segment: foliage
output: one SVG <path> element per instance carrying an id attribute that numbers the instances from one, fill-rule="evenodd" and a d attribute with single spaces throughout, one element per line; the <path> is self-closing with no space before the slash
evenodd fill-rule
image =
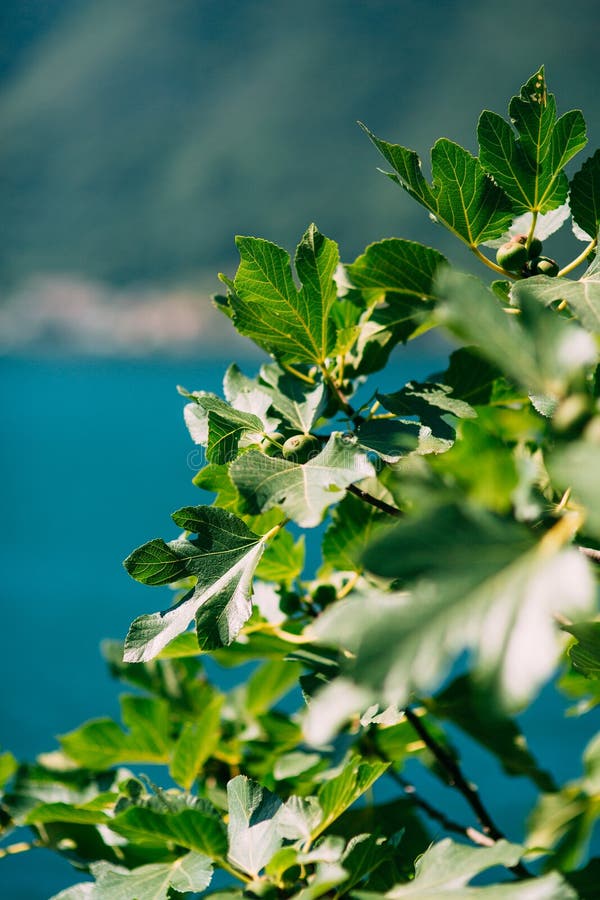
<path id="1" fill-rule="evenodd" d="M 484 111 L 479 124 L 480 158 L 443 138 L 433 146 L 431 184 L 413 151 L 369 135 L 393 170 L 390 177 L 469 247 L 500 278 L 491 285 L 453 270 L 438 251 L 395 237 L 370 245 L 352 264 L 341 266 L 337 245 L 310 224 L 292 261 L 285 250 L 263 239 L 239 237 L 240 268 L 216 303 L 237 329 L 273 356 L 253 378 L 232 365 L 225 375 L 223 397 L 181 389 L 191 438 L 206 449 L 207 462 L 193 481 L 216 498 L 172 514 L 181 534 L 150 540 L 124 560 L 129 575 L 148 586 L 169 585 L 176 592 L 165 609 L 135 618 L 123 645 L 105 645 L 111 671 L 136 691 L 121 698 L 122 722 L 94 719 L 60 739 L 60 749 L 19 767 L 9 753 L 0 757 L 4 830 L 25 826 L 35 833 L 32 845 L 9 844 L 3 854 L 36 845 L 54 848 L 94 877 L 58 894 L 61 900 L 176 897 L 206 891 L 228 898 L 410 897 L 559 898 L 596 897 L 598 859 L 581 868 L 600 807 L 600 737 L 583 749 L 582 776 L 562 786 L 534 757 L 516 719 L 559 669 L 563 691 L 579 699 L 575 712 L 590 710 L 600 699 L 600 641 L 596 586 L 600 549 L 599 269 L 595 257 L 600 219 L 598 152 L 569 179 L 563 167 L 586 143 L 582 113 L 558 115 L 541 68 L 509 103 L 510 122 Z M 506 777 L 526 777 L 538 794 L 521 844 L 509 842 L 462 766 L 454 740 L 463 732 L 496 758 Z M 395 346 L 440 327 L 464 345 L 451 354 L 446 371 L 381 392 L 377 380 Z M 568 192 L 575 232 L 587 247 L 555 277 L 534 274 L 528 258 L 564 219 Z M 421 765 L 462 795 L 468 810 L 460 821 L 415 789 L 405 768 Z M 253 663 L 227 694 L 210 681 L 212 660 L 230 666 Z M 510 243 L 524 246 L 518 271 L 503 269 L 485 250 Z M 320 544 L 322 564 L 305 575 L 304 538 Z M 158 784 L 128 768 L 146 763 L 165 767 Z M 567 276 L 592 261 L 580 279 Z"/>

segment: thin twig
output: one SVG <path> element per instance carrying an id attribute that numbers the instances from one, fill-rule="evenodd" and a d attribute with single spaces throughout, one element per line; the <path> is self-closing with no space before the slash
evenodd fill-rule
<path id="1" fill-rule="evenodd" d="M 498 827 L 485 807 L 475 786 L 467 781 L 458 763 L 434 738 L 414 711 L 409 708 L 405 708 L 404 712 L 407 719 L 423 742 L 429 749 L 450 778 L 450 784 L 460 792 L 475 814 L 482 827 L 484 834 L 488 836 L 495 842 L 506 838 Z M 520 878 L 531 878 L 531 874 L 522 863 L 519 863 L 509 869 Z"/>
<path id="2" fill-rule="evenodd" d="M 36 841 L 30 842 L 21 842 L 12 844 L 2 848 L 0 848 L 0 858 L 29 851 L 43 846 L 42 842 Z"/>
<path id="3" fill-rule="evenodd" d="M 593 548 L 588 547 L 578 546 L 578 550 L 583 554 L 594 562 L 600 564 L 600 550 Z"/>
<path id="4" fill-rule="evenodd" d="M 420 796 L 414 786 L 393 769 L 389 768 L 386 773 L 404 792 L 410 800 L 433 820 L 437 822 L 446 830 L 466 837 L 476 844 L 482 846 L 493 846 L 495 842 L 491 837 L 472 827 L 462 825 L 449 818 L 441 811 L 432 806 L 429 802 Z"/>
<path id="5" fill-rule="evenodd" d="M 359 488 L 355 485 L 350 485 L 347 489 L 349 493 L 351 493 L 363 501 L 392 516 L 397 517 L 402 517 L 403 515 L 401 510 Z"/>

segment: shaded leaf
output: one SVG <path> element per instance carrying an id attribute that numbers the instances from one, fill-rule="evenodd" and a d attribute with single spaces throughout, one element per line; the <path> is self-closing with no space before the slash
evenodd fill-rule
<path id="1" fill-rule="evenodd" d="M 289 425 L 300 433 L 308 434 L 317 420 L 323 412 L 327 398 L 324 383 L 315 384 L 314 388 L 281 369 L 276 363 L 262 366 L 260 373 L 261 380 L 266 383 L 269 397 L 274 408 L 284 416 Z"/>
<path id="2" fill-rule="evenodd" d="M 489 290 L 476 278 L 444 269 L 440 279 L 439 289 L 444 301 L 438 306 L 436 314 L 440 322 L 469 344 L 475 344 L 482 356 L 519 384 L 529 393 L 553 396 L 560 396 L 565 393 L 570 381 L 596 360 L 597 352 L 592 338 L 575 322 L 562 319 L 533 300 L 524 297 L 520 316 L 507 315 Z"/>
<path id="3" fill-rule="evenodd" d="M 518 708 L 530 698 L 551 673 L 562 651 L 553 615 L 561 611 L 572 619 L 582 618 L 594 605 L 594 585 L 587 563 L 576 550 L 566 549 L 552 555 L 543 544 L 536 546 L 525 527 L 484 514 L 451 506 L 431 509 L 418 519 L 402 522 L 376 541 L 366 555 L 366 567 L 413 590 L 412 594 L 372 594 L 359 600 L 352 596 L 328 608 L 310 628 L 320 642 L 350 651 L 342 660 L 342 678 L 333 682 L 310 702 L 307 730 L 318 717 L 323 724 L 320 739 L 327 740 L 339 725 L 344 710 L 346 717 L 372 703 L 404 705 L 413 691 L 421 694 L 434 688 L 454 658 L 467 648 L 476 653 L 475 672 L 486 683 L 491 682 L 504 706 Z"/>
<path id="4" fill-rule="evenodd" d="M 220 714 L 224 699 L 223 695 L 215 695 L 193 722 L 186 722 L 174 748 L 169 771 L 174 780 L 187 790 L 190 789 L 200 769 L 213 752 L 219 740 L 220 734 Z"/>
<path id="5" fill-rule="evenodd" d="M 524 854 L 524 849 L 518 845 L 510 844 L 504 840 L 497 841 L 493 847 L 475 848 L 457 843 L 449 839 L 445 839 L 430 847 L 415 864 L 415 879 L 408 884 L 395 887 L 386 896 L 392 900 L 409 896 L 415 900 L 433 900 L 437 898 L 481 898 L 485 900 L 562 900 L 576 900 L 576 895 L 557 873 L 545 877 L 479 888 L 469 888 L 468 884 L 478 874 L 496 866 L 515 866 Z M 359 897 L 367 898 L 369 894 L 359 893 Z"/>
<path id="6" fill-rule="evenodd" d="M 545 306 L 558 302 L 565 301 L 586 330 L 595 334 L 600 333 L 600 273 L 596 273 L 588 278 L 586 273 L 580 280 L 574 281 L 564 278 L 556 278 L 540 275 L 526 279 L 513 285 L 511 293 L 512 302 L 520 307 L 526 298 L 531 298 Z"/>
<path id="7" fill-rule="evenodd" d="M 576 642 L 569 648 L 569 656 L 574 667 L 588 678 L 600 679 L 600 622 L 584 622 L 568 625 L 563 625 L 563 629 L 571 634 L 576 638 Z"/>
<path id="8" fill-rule="evenodd" d="M 375 452 L 384 462 L 396 462 L 401 458 L 419 447 L 419 440 L 422 433 L 418 423 L 412 421 L 389 419 L 372 419 L 359 424 L 355 433 L 362 447 Z"/>
<path id="9" fill-rule="evenodd" d="M 173 843 L 215 859 L 224 858 L 227 851 L 227 839 L 225 827 L 218 817 L 205 811 L 193 809 L 185 809 L 179 812 L 159 812 L 145 807 L 131 807 L 121 812 L 117 813 L 110 824 L 111 830 L 142 846 L 159 846 Z"/>
<path id="10" fill-rule="evenodd" d="M 390 525 L 390 518 L 387 514 L 367 505 L 352 494 L 347 494 L 332 514 L 332 520 L 323 538 L 322 551 L 324 561 L 340 571 L 348 571 L 363 572 L 363 557 L 368 545 L 377 533 Z"/>
<path id="11" fill-rule="evenodd" d="M 585 511 L 586 518 L 584 525 L 584 532 L 600 539 L 600 448 L 597 444 L 580 440 L 571 443 L 548 457 L 546 464 L 551 477 L 558 487 L 563 490 L 571 488 L 573 496 Z"/>
<path id="12" fill-rule="evenodd" d="M 245 685 L 239 687 L 243 700 L 242 706 L 245 713 L 251 716 L 260 714 L 268 710 L 297 683 L 301 669 L 300 664 L 287 660 L 268 660 L 252 673 Z"/>
<path id="13" fill-rule="evenodd" d="M 489 402 L 494 382 L 499 376 L 499 370 L 480 356 L 474 348 L 464 347 L 455 351 L 450 355 L 448 367 L 442 378 L 443 383 L 452 389 L 453 396 L 465 401 L 471 405 L 484 404 Z"/>
<path id="14" fill-rule="evenodd" d="M 237 456 L 241 439 L 249 434 L 254 442 L 258 441 L 263 431 L 263 424 L 260 418 L 254 414 L 240 411 L 218 398 L 206 397 L 198 399 L 197 403 L 208 415 L 207 457 L 210 462 L 219 465 L 226 464 Z"/>
<path id="15" fill-rule="evenodd" d="M 257 576 L 267 581 L 271 581 L 289 586 L 301 573 L 304 567 L 305 555 L 305 548 L 304 535 L 295 542 L 289 531 L 282 529 L 277 534 L 268 544 L 256 570 Z"/>

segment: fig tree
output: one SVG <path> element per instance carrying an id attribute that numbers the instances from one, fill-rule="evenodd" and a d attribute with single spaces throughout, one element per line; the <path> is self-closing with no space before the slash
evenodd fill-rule
<path id="1" fill-rule="evenodd" d="M 520 270 L 528 259 L 528 253 L 526 248 L 523 244 L 513 241 L 509 241 L 500 247 L 497 252 L 496 257 L 498 265 L 507 270 L 515 272 Z"/>
<path id="2" fill-rule="evenodd" d="M 287 439 L 283 445 L 283 454 L 284 458 L 297 463 L 302 464 L 306 462 L 320 452 L 321 447 L 319 439 L 315 436 L 310 434 L 297 434 Z"/>

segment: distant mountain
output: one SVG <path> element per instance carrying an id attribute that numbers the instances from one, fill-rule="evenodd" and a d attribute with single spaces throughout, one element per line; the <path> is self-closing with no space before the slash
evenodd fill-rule
<path id="1" fill-rule="evenodd" d="M 432 141 L 442 133 L 474 148 L 474 125 L 483 104 L 504 112 L 507 99 L 543 61 L 562 110 L 581 102 L 597 145 L 600 141 L 597 49 L 594 36 L 595 0 L 581 0 L 574 5 L 555 0 L 540 4 L 423 0 L 303 0 L 302 4 L 259 0 L 44 0 L 9 0 L 3 7 L 5 46 L 0 53 L 0 162 L 3 230 L 0 246 L 0 284 L 13 286 L 34 273 L 71 273 L 118 283 L 191 281 L 205 271 L 234 267 L 234 233 L 259 233 L 291 248 L 310 220 L 340 242 L 344 259 L 354 256 L 370 240 L 397 233 L 434 243 L 442 237 L 420 209 L 376 171 L 379 156 L 354 123 L 360 118 L 382 134 L 427 154 Z"/>

